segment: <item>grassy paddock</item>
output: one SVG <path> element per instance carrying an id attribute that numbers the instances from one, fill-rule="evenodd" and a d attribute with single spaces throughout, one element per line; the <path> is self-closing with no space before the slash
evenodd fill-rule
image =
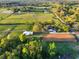
<path id="1" fill-rule="evenodd" d="M 38 13 L 35 14 L 31 13 L 25 13 L 27 14 L 16 15 L 14 14 L 6 19 L 1 21 L 0 23 L 31 23 L 39 21 L 42 22 L 47 22 L 51 20 L 52 18 L 52 14 L 46 13 L 47 14 L 41 13 L 36 14 Z"/>

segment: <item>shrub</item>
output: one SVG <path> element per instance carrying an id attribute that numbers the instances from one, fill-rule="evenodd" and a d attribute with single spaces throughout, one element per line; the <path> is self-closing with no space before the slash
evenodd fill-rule
<path id="1" fill-rule="evenodd" d="M 33 32 L 42 32 L 42 25 L 38 23 L 36 24 L 34 24 L 33 28 Z"/>
<path id="2" fill-rule="evenodd" d="M 22 42 L 26 41 L 27 37 L 25 34 L 21 34 L 19 37 L 21 42 Z"/>
<path id="3" fill-rule="evenodd" d="M 50 56 L 52 56 L 56 54 L 56 46 L 54 42 L 53 43 L 49 43 L 49 50 L 48 51 Z"/>

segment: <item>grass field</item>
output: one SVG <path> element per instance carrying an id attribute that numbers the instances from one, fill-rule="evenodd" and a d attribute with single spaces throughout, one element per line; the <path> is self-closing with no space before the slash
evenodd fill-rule
<path id="1" fill-rule="evenodd" d="M 2 38 L 8 35 L 9 33 L 12 29 L 13 28 L 15 27 L 13 26 L 0 26 L 0 38 Z"/>
<path id="2" fill-rule="evenodd" d="M 52 14 L 44 14 L 44 13 L 40 13 L 40 14 L 32 14 L 32 13 L 21 14 L 21 15 L 12 15 L 4 20 L 0 21 L 0 23 L 4 23 L 4 24 L 7 23 L 8 24 L 8 23 L 11 23 L 14 24 L 14 23 L 32 23 L 32 22 L 37 22 L 37 21 L 40 21 L 41 22 L 42 21 L 42 22 L 47 22 L 50 21 L 52 19 Z M 43 20 L 43 21 L 42 21 Z"/>
<path id="3" fill-rule="evenodd" d="M 50 22 L 52 20 L 52 17 L 53 15 L 49 13 L 25 13 L 25 14 L 19 14 L 19 15 L 18 14 L 12 14 L 11 16 L 8 17 L 7 16 L 10 15 L 8 14 L 6 15 L 6 14 L 2 14 L 2 15 L 0 15 L 0 17 L 3 17 L 4 19 L 3 20 L 0 20 L 0 24 L 5 24 L 5 25 L 2 26 L 2 25 L 0 25 L 0 34 L 1 34 L 1 38 L 4 35 L 5 31 L 7 31 L 14 27 L 14 25 L 17 25 L 17 26 L 14 28 L 14 30 L 11 31 L 11 34 L 13 34 L 13 33 L 15 34 L 18 35 L 18 34 L 21 34 L 22 32 L 26 30 L 30 30 L 33 29 L 31 28 L 31 25 L 22 25 L 22 24 L 31 24 L 31 23 L 35 23 L 39 21 L 39 22 Z M 17 24 L 21 24 L 21 25 L 17 25 Z M 6 24 L 9 24 L 9 25 L 6 25 Z M 10 25 L 10 24 L 13 24 L 13 25 Z M 23 23 L 21 24 L 21 23 Z M 10 33 L 9 33 L 10 34 Z"/>

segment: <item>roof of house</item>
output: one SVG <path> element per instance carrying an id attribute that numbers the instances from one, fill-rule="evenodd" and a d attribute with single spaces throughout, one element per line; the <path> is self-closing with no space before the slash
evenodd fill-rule
<path id="1" fill-rule="evenodd" d="M 79 33 L 77 32 L 75 33 L 58 33 L 48 34 L 43 37 L 43 40 L 50 41 L 67 41 L 76 42 L 77 40 L 78 39 L 74 36 L 77 35 L 79 35 Z M 74 34 L 75 34 L 76 35 L 74 35 Z"/>

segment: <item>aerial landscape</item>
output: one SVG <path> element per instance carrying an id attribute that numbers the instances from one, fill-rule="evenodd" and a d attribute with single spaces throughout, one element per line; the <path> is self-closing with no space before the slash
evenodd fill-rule
<path id="1" fill-rule="evenodd" d="M 0 59 L 79 59 L 79 0 L 0 0 Z"/>

